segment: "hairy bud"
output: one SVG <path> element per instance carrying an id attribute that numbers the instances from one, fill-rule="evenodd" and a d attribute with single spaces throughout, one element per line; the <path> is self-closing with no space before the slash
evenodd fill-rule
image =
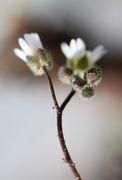
<path id="1" fill-rule="evenodd" d="M 102 71 L 100 67 L 95 67 L 90 69 L 85 73 L 84 77 L 89 85 L 92 86 L 96 86 L 101 83 L 102 79 Z"/>
<path id="2" fill-rule="evenodd" d="M 94 96 L 94 91 L 90 86 L 86 85 L 82 88 L 82 93 L 81 91 L 82 96 L 86 98 L 90 98 Z"/>

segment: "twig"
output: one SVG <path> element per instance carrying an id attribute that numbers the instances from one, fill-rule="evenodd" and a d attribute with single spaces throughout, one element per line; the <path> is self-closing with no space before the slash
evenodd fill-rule
<path id="1" fill-rule="evenodd" d="M 76 92 L 73 88 L 71 91 L 63 102 L 60 107 L 61 110 L 63 111 L 65 107 L 68 103 L 75 93 Z"/>

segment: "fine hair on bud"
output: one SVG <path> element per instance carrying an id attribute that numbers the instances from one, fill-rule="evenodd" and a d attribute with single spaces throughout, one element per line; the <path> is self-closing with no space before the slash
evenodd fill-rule
<path id="1" fill-rule="evenodd" d="M 102 71 L 100 67 L 94 67 L 90 69 L 85 73 L 84 78 L 90 86 L 96 86 L 101 83 L 102 79 Z"/>

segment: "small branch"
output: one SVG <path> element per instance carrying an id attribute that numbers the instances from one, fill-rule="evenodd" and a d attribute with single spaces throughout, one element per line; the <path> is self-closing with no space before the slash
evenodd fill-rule
<path id="1" fill-rule="evenodd" d="M 47 77 L 49 83 L 52 96 L 56 110 L 59 111 L 60 111 L 60 107 L 59 107 L 55 93 L 52 81 L 45 67 L 44 70 L 44 71 Z"/>
<path id="2" fill-rule="evenodd" d="M 63 102 L 60 107 L 61 110 L 63 111 L 65 107 L 68 103 L 75 93 L 76 92 L 73 88 L 71 91 Z"/>

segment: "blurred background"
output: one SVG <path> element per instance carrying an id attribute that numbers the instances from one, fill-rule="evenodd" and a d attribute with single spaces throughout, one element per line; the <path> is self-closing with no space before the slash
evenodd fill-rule
<path id="1" fill-rule="evenodd" d="M 63 123 L 65 139 L 72 157 L 79 171 L 82 176 L 83 180 L 122 180 L 122 1 L 120 0 L 36 0 L 32 1 L 26 0 L 0 0 L 0 180 L 69 180 L 73 179 L 72 175 L 68 166 L 62 161 L 63 155 L 58 140 L 56 126 L 56 116 L 49 90 L 48 83 L 45 76 L 41 77 L 34 77 L 24 62 L 18 59 L 13 53 L 13 48 L 18 47 L 17 39 L 25 33 L 38 32 L 42 40 L 44 45 L 52 55 L 54 62 L 54 69 L 50 74 L 53 80 L 58 100 L 61 103 L 70 90 L 69 86 L 64 85 L 59 82 L 57 74 L 58 68 L 65 63 L 65 59 L 60 50 L 60 44 L 63 40 L 69 42 L 71 38 L 81 37 L 86 42 L 88 49 L 92 50 L 96 45 L 103 44 L 109 53 L 99 62 L 103 70 L 103 81 L 101 85 L 95 89 L 96 93 L 95 98 L 89 101 L 85 101 L 76 94 L 66 108 L 63 115 Z"/>

